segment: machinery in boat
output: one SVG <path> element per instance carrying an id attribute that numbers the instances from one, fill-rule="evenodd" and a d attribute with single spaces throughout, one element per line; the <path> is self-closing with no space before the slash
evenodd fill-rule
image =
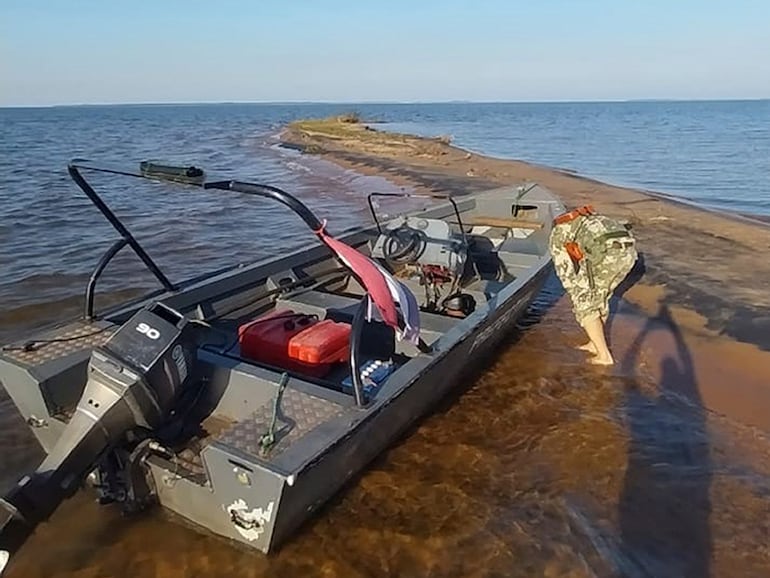
<path id="1" fill-rule="evenodd" d="M 535 183 L 455 197 L 436 195 L 432 206 L 384 220 L 376 213 L 373 193 L 367 198 L 374 222 L 336 238 L 302 202 L 283 190 L 271 186 L 213 178 L 200 169 L 143 162 L 132 168 L 104 166 L 76 159 L 68 165 L 69 175 L 120 235 L 97 263 L 86 289 L 83 316 L 3 347 L 0 353 L 0 380 L 47 455 L 36 471 L 24 476 L 0 502 L 0 550 L 12 555 L 43 520 L 85 483 L 95 489 L 101 501 L 132 512 L 159 504 L 199 528 L 268 553 L 290 538 L 310 515 L 463 379 L 471 359 L 493 348 L 538 293 L 552 266 L 547 249 L 553 218 L 565 210 L 559 199 Z M 318 245 L 173 284 L 83 175 L 94 172 L 150 180 L 160 186 L 190 187 L 255 196 L 281 203 L 304 222 L 319 241 Z M 97 314 L 94 307 L 95 287 L 114 255 L 128 246 L 158 280 L 161 289 Z"/>

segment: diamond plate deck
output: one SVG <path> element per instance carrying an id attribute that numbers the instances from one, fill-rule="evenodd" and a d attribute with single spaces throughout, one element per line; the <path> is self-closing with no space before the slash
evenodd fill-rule
<path id="1" fill-rule="evenodd" d="M 37 337 L 40 341 L 57 340 L 49 343 L 40 343 L 31 351 L 24 351 L 20 349 L 9 348 L 2 351 L 2 355 L 31 367 L 37 366 L 79 351 L 90 349 L 105 343 L 117 329 L 117 326 L 102 327 L 82 321 L 77 321 Z"/>
<path id="2" fill-rule="evenodd" d="M 274 459 L 293 443 L 320 425 L 340 415 L 343 411 L 343 407 L 333 402 L 319 398 L 297 390 L 287 388 L 284 392 L 278 413 L 275 430 L 275 443 L 267 455 L 260 455 L 259 440 L 268 430 L 272 418 L 273 401 L 261 407 L 248 417 L 222 433 L 218 441 L 255 456 L 259 456 L 268 461 Z"/>

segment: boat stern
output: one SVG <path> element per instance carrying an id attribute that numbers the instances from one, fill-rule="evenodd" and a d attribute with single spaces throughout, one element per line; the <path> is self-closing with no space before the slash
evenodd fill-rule
<path id="1" fill-rule="evenodd" d="M 249 456 L 233 451 L 224 444 L 213 442 L 202 450 L 200 456 L 205 472 L 204 476 L 187 475 L 165 460 L 153 457 L 148 462 L 159 500 L 163 507 L 190 523 L 207 531 L 268 554 L 274 547 L 274 532 L 285 487 L 292 482 L 292 477 L 265 466 Z"/>

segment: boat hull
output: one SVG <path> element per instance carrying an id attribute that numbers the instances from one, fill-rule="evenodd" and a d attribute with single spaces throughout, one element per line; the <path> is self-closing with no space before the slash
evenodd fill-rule
<path id="1" fill-rule="evenodd" d="M 201 456 L 209 477 L 208 483 L 202 485 L 194 480 L 181 478 L 169 482 L 169 465 L 156 460 L 151 465 L 161 505 L 196 526 L 265 553 L 271 553 L 283 545 L 331 498 L 351 479 L 363 471 L 370 462 L 387 449 L 437 404 L 463 385 L 479 367 L 468 363 L 468 358 L 484 359 L 508 335 L 540 291 L 552 269 L 550 261 L 545 260 L 521 285 L 511 288 L 508 298 L 499 301 L 496 308 L 463 339 L 452 340 L 436 357 L 425 356 L 411 361 L 413 375 L 400 384 L 400 392 L 387 398 L 386 402 L 359 413 L 357 424 L 301 471 L 278 471 L 253 458 L 256 450 L 240 451 L 228 443 L 215 442 L 204 449 Z M 234 522 L 233 510 L 239 510 L 242 516 L 261 521 L 257 526 Z M 253 431 L 252 446 L 260 432 Z"/>
<path id="2" fill-rule="evenodd" d="M 46 452 L 69 456 L 83 450 L 66 447 L 73 416 L 85 401 L 86 382 L 97 384 L 102 374 L 93 372 L 94 357 L 117 354 L 96 365 L 129 377 L 150 407 L 156 393 L 176 392 L 176 382 L 163 376 L 176 374 L 187 389 L 178 398 L 167 396 L 163 423 L 146 420 L 143 405 L 105 453 L 93 452 L 79 456 L 91 468 L 100 497 L 119 501 L 128 512 L 156 503 L 194 526 L 267 554 L 288 541 L 324 503 L 454 390 L 466 384 L 479 364 L 511 330 L 543 287 L 553 267 L 547 248 L 553 218 L 565 208 L 548 190 L 532 185 L 497 189 L 413 213 L 408 230 L 425 245 L 399 265 L 394 253 L 379 255 L 394 229 L 385 229 L 375 216 L 375 227 L 362 227 L 338 238 L 357 259 L 390 263 L 393 286 L 397 276 L 404 292 L 427 294 L 419 310 L 420 338 L 417 343 L 397 339 L 396 327 L 363 317 L 372 292 L 344 259 L 328 246 L 317 246 L 204 276 L 171 287 L 149 257 L 107 209 L 103 211 L 123 237 L 119 244 L 129 244 L 167 289 L 95 315 L 92 307 L 94 282 L 115 251 L 111 248 L 100 262 L 87 288 L 85 317 L 47 331 L 28 344 L 22 341 L 0 354 L 0 379 Z M 322 379 L 242 354 L 238 329 L 277 311 L 350 325 L 349 361 Z M 280 189 L 214 178 L 202 187 L 267 196 L 290 207 L 317 233 L 321 222 L 301 203 Z M 154 341 L 169 322 L 196 337 L 179 341 L 166 359 L 164 350 L 153 358 L 168 371 L 148 371 L 130 361 L 137 352 L 155 353 Z M 388 377 L 364 394 L 367 362 L 387 367 Z M 440 293 L 473 306 L 438 306 Z M 101 207 L 97 195 L 71 168 L 84 191 Z M 435 273 L 452 279 L 435 286 Z M 100 391 L 120 391 L 105 380 Z M 403 227 L 403 219 L 384 226 Z M 66 459 L 59 473 L 66 477 Z"/>

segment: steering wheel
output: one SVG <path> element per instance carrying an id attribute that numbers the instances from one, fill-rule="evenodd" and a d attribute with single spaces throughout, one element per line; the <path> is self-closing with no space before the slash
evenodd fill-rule
<path id="1" fill-rule="evenodd" d="M 427 245 L 427 238 L 424 232 L 405 225 L 402 225 L 397 228 L 390 231 L 387 235 L 383 245 L 383 253 L 386 261 L 397 264 L 412 263 L 416 261 L 423 253 Z"/>

